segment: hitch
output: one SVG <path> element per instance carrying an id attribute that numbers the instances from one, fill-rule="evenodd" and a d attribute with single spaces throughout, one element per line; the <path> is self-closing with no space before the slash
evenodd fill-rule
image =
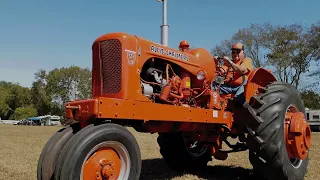
<path id="1" fill-rule="evenodd" d="M 235 152 L 246 151 L 248 148 L 247 144 L 244 142 L 239 142 L 241 143 L 237 142 L 236 144 L 232 144 L 227 140 L 225 138 L 224 142 L 233 150 L 223 150 L 223 152 L 232 153 L 230 152 Z"/>

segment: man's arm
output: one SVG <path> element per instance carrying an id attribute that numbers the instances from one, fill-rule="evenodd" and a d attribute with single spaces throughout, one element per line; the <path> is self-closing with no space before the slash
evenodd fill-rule
<path id="1" fill-rule="evenodd" d="M 244 63 L 240 65 L 236 64 L 227 57 L 224 57 L 225 60 L 232 66 L 234 70 L 238 72 L 238 73 L 245 74 L 250 70 L 252 69 L 252 67 L 251 62 L 244 62 Z M 247 58 L 246 61 L 249 61 Z"/>
<path id="2" fill-rule="evenodd" d="M 230 65 L 234 68 L 234 70 L 242 74 L 246 74 L 248 72 L 248 68 L 242 65 L 238 65 L 231 61 Z"/>

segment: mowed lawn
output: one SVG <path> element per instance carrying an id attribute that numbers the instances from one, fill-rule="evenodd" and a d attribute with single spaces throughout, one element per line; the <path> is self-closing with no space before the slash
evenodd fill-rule
<path id="1" fill-rule="evenodd" d="M 36 180 L 36 174 L 38 159 L 42 149 L 47 141 L 60 127 L 21 126 L 7 125 L 0 125 L 0 180 L 15 180 L 19 179 L 28 180 Z M 227 180 L 232 179 L 254 179 L 252 172 L 252 167 L 249 161 L 247 152 L 241 152 L 230 154 L 227 160 L 223 161 L 214 160 L 210 162 L 208 168 L 202 170 L 202 171 L 191 174 L 184 174 L 175 172 L 167 167 L 160 154 L 158 145 L 156 141 L 157 134 L 142 133 L 138 133 L 133 129 L 129 129 L 136 137 L 140 146 L 143 161 L 142 168 L 141 179 L 145 179 L 149 180 L 154 179 L 162 180 L 167 179 L 180 180 L 184 179 L 188 180 L 201 179 Z M 320 157 L 319 153 L 320 147 L 320 133 L 312 133 L 312 148 L 310 154 L 310 159 L 309 170 L 306 179 L 311 180 L 320 179 Z"/>

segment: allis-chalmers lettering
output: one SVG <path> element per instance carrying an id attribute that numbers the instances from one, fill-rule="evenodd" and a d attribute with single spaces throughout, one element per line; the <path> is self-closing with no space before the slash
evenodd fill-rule
<path id="1" fill-rule="evenodd" d="M 171 50 L 167 50 L 163 48 L 152 45 L 150 47 L 150 51 L 153 52 L 169 56 L 174 58 L 179 59 L 186 61 L 189 61 L 188 56 L 182 54 Z"/>

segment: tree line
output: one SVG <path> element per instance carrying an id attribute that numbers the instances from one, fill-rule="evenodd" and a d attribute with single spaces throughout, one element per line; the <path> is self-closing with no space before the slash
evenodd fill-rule
<path id="1" fill-rule="evenodd" d="M 16 120 L 25 119 L 34 116 L 48 115 L 49 114 L 53 115 L 64 116 L 64 106 L 68 101 L 72 100 L 90 98 L 91 96 L 91 71 L 87 68 L 81 68 L 77 66 L 69 66 L 71 67 L 56 68 L 47 72 L 42 69 L 35 73 L 35 79 L 32 84 L 32 88 L 23 87 L 16 83 L 0 81 L 0 117 L 3 119 L 18 119 Z"/>
<path id="2" fill-rule="evenodd" d="M 221 41 L 219 44 L 212 48 L 211 54 L 221 56 L 225 55 L 230 56 L 230 48 L 233 43 L 238 42 L 242 42 L 245 46 L 246 55 L 252 59 L 255 67 L 265 67 L 272 70 L 278 80 L 292 84 L 300 91 L 306 107 L 313 109 L 320 109 L 320 68 L 316 66 L 319 62 L 320 56 L 320 21 L 307 27 L 298 24 L 286 25 L 256 24 L 252 24 L 248 27 L 239 30 L 228 40 Z M 64 116 L 64 107 L 66 103 L 71 100 L 91 98 L 91 71 L 87 68 L 81 68 L 77 66 L 71 66 L 69 67 L 57 68 L 47 71 L 41 69 L 37 71 L 31 88 L 23 87 L 16 83 L 0 81 L 0 117 L 3 119 L 25 119 L 32 116 L 37 116 L 50 114 L 55 115 Z M 307 81 L 306 78 L 312 78 L 314 81 Z"/>

